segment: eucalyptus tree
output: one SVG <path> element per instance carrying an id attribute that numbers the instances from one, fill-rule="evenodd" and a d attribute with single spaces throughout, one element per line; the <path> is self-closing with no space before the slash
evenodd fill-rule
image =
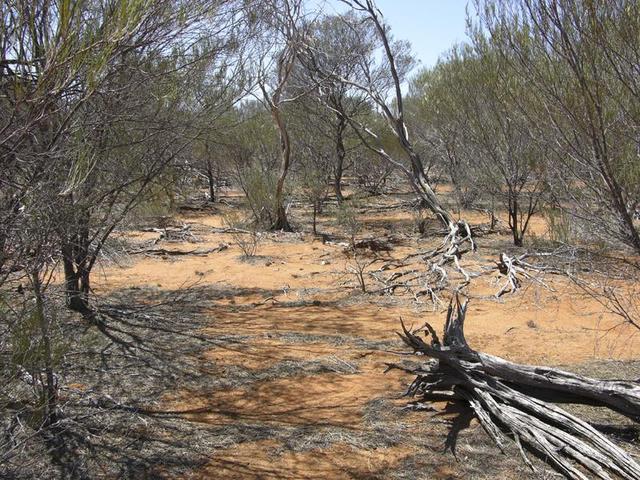
<path id="1" fill-rule="evenodd" d="M 548 153 L 545 144 L 537 141 L 531 134 L 530 118 L 519 109 L 517 105 L 528 105 L 535 101 L 531 94 L 530 86 L 526 80 L 517 76 L 509 64 L 479 36 L 473 48 L 463 53 L 462 64 L 463 83 L 469 94 L 461 97 L 463 111 L 467 113 L 469 140 L 474 147 L 481 188 L 493 198 L 497 198 L 506 208 L 514 245 L 521 246 L 533 215 L 540 211 L 547 189 L 548 182 L 544 160 Z"/>
<path id="2" fill-rule="evenodd" d="M 274 198 L 274 207 L 275 217 L 270 229 L 291 231 L 284 203 L 285 199 L 285 183 L 291 164 L 291 152 L 292 146 L 284 106 L 297 100 L 301 94 L 291 94 L 290 87 L 294 69 L 305 40 L 307 24 L 303 0 L 270 0 L 262 4 L 261 16 L 258 25 L 263 34 L 257 37 L 257 65 L 256 80 L 261 93 L 261 100 L 270 113 L 279 135 L 280 149 L 280 160 L 279 173 L 276 183 Z"/>
<path id="3" fill-rule="evenodd" d="M 509 66 L 480 38 L 475 46 L 465 45 L 454 49 L 441 60 L 428 82 L 423 85 L 425 97 L 433 102 L 427 107 L 434 109 L 429 118 L 435 120 L 434 129 L 444 145 L 445 163 L 455 162 L 454 171 L 464 170 L 464 181 L 471 183 L 470 188 L 480 190 L 502 202 L 508 213 L 508 221 L 515 245 L 521 246 L 531 218 L 539 209 L 546 186 L 543 164 L 544 151 L 530 134 L 528 118 L 519 111 L 515 102 L 525 104 L 530 100 L 528 86 L 512 72 Z M 461 177 L 453 174 L 454 183 L 460 183 Z"/>
<path id="4" fill-rule="evenodd" d="M 0 453 L 0 463 L 10 460 L 19 467 L 25 443 L 41 438 L 55 463 L 65 455 L 64 422 L 58 391 L 64 380 L 57 369 L 61 348 L 58 302 L 48 285 L 60 262 L 63 268 L 65 304 L 105 331 L 104 322 L 89 303 L 91 273 L 110 235 L 146 196 L 166 167 L 186 150 L 195 135 L 190 106 L 180 95 L 194 65 L 205 61 L 214 73 L 237 41 L 237 21 L 231 2 L 202 0 L 186 2 L 135 0 L 55 1 L 2 1 L 2 34 L 0 38 L 0 248 L 0 326 L 3 363 L 2 411 L 6 405 L 30 405 L 9 411 L 9 421 L 19 421 L 25 407 L 33 421 L 22 429 L 24 436 L 8 439 L 10 447 Z M 202 34 L 218 36 L 215 47 L 192 56 L 192 45 Z M 80 468 L 60 474 L 66 478 L 83 474 Z M 35 398 L 23 403 L 25 386 Z"/>
<path id="5" fill-rule="evenodd" d="M 312 209 L 312 231 L 314 235 L 317 234 L 317 220 L 318 214 L 322 212 L 324 203 L 327 198 L 329 190 L 329 184 L 328 180 L 331 166 L 330 157 L 323 152 L 323 145 L 314 145 L 314 142 L 308 142 L 301 143 L 297 150 L 299 153 L 299 165 L 296 172 L 297 182 L 300 188 L 303 198 L 307 200 L 311 205 Z"/>
<path id="6" fill-rule="evenodd" d="M 342 178 L 345 171 L 351 166 L 352 162 L 346 163 L 350 152 L 358 148 L 361 143 L 353 131 L 349 119 L 357 120 L 370 113 L 370 109 L 366 96 L 355 90 L 348 84 L 335 80 L 335 76 L 346 78 L 354 77 L 359 66 L 355 63 L 350 61 L 342 55 L 345 42 L 355 46 L 357 41 L 349 23 L 345 23 L 341 15 L 326 15 L 317 19 L 310 26 L 308 36 L 316 51 L 322 51 L 321 55 L 303 56 L 301 64 L 295 71 L 294 88 L 301 92 L 308 91 L 308 99 L 302 103 L 309 115 L 309 121 L 314 124 L 314 130 L 326 138 L 333 151 L 333 187 L 336 198 L 339 203 L 343 201 Z M 353 15 L 346 15 L 353 22 Z M 330 72 L 329 76 L 322 72 Z"/>
<path id="7" fill-rule="evenodd" d="M 482 17 L 482 26 L 488 31 L 493 47 L 513 64 L 514 69 L 529 86 L 535 100 L 522 108 L 529 116 L 545 119 L 552 132 L 543 132 L 531 121 L 534 134 L 544 142 L 551 153 L 548 164 L 554 179 L 551 186 L 560 206 L 570 212 L 592 235 L 606 241 L 617 240 L 640 252 L 640 233 L 633 219 L 640 193 L 640 163 L 638 159 L 638 53 L 640 49 L 639 5 L 634 0 L 617 0 L 609 2 L 584 2 L 576 0 L 488 0 L 478 2 Z"/>
<path id="8" fill-rule="evenodd" d="M 90 292 L 90 274 L 109 235 L 137 205 L 146 199 L 145 195 L 169 165 L 182 158 L 203 129 L 212 129 L 232 100 L 223 90 L 195 100 L 187 96 L 196 70 L 206 69 L 207 75 L 200 81 L 233 82 L 234 76 L 225 75 L 236 40 L 236 35 L 224 10 L 227 5 L 217 2 L 200 5 L 192 2 L 190 14 L 196 15 L 184 26 L 183 9 L 170 4 L 166 6 L 165 16 L 175 15 L 174 20 L 158 30 L 157 35 L 147 46 L 130 53 L 112 66 L 109 77 L 103 80 L 100 92 L 78 110 L 77 115 L 82 129 L 71 138 L 68 144 L 74 154 L 71 179 L 62 193 L 66 201 L 63 206 L 60 232 L 68 304 L 72 309 L 88 314 L 88 296 Z M 220 32 L 219 36 L 196 49 L 193 44 L 212 30 Z M 201 117 L 206 117 L 207 123 L 203 125 Z"/>
<path id="9" fill-rule="evenodd" d="M 52 301 L 45 293 L 59 256 L 65 257 L 64 245 L 69 243 L 69 232 L 89 230 L 69 208 L 69 193 L 85 182 L 97 165 L 97 146 L 102 141 L 108 118 L 97 118 L 93 104 L 115 100 L 116 93 L 104 89 L 118 73 L 114 65 L 124 65 L 136 51 L 142 51 L 157 39 L 159 32 L 168 28 L 168 18 L 161 2 L 134 1 L 124 2 L 21 1 L 1 2 L 2 29 L 0 36 L 0 230 L 0 323 L 2 339 L 3 372 L 7 384 L 3 386 L 2 411 L 16 399 L 12 395 L 27 386 L 34 396 L 27 401 L 32 418 L 41 419 L 30 424 L 36 437 L 44 431 L 48 449 L 55 457 L 62 443 L 54 432 L 59 431 L 58 382 L 54 369 L 53 322 L 55 318 Z M 11 437 L 0 453 L 0 463 L 4 464 L 19 453 L 24 444 Z M 8 416 L 19 423 L 23 410 L 13 407 Z M 15 287 L 15 296 L 10 291 L 9 286 Z"/>
<path id="10" fill-rule="evenodd" d="M 410 80 L 410 93 L 407 99 L 407 122 L 409 130 L 424 145 L 422 152 L 435 158 L 432 162 L 437 175 L 445 175 L 451 183 L 453 194 L 459 210 L 473 207 L 481 191 L 481 186 L 474 180 L 473 158 L 465 147 L 464 131 L 467 127 L 467 117 L 459 115 L 456 104 L 460 92 L 449 83 L 448 77 L 453 74 L 449 71 L 457 67 L 451 62 L 441 59 L 436 66 L 422 70 Z"/>
<path id="11" fill-rule="evenodd" d="M 231 131 L 231 140 L 228 147 L 230 167 L 233 173 L 233 177 L 244 193 L 255 222 L 261 227 L 269 228 L 275 223 L 276 215 L 276 205 L 275 196 L 279 165 L 282 153 L 281 146 L 278 141 L 278 130 L 269 112 L 260 101 L 248 100 L 237 106 L 238 125 Z M 284 197 L 289 192 L 285 184 Z"/>
<path id="12" fill-rule="evenodd" d="M 233 109 L 229 109 L 228 111 L 211 116 L 216 120 L 209 129 L 204 126 L 198 127 L 198 131 L 189 151 L 185 153 L 185 158 L 182 166 L 186 167 L 188 180 L 193 180 L 194 176 L 199 187 L 203 179 L 207 190 L 207 200 L 212 203 L 216 202 L 220 195 L 219 188 L 227 184 L 229 179 L 233 174 L 234 158 L 242 148 L 238 141 L 236 133 L 238 126 L 237 112 Z M 211 117 L 198 114 L 198 118 L 203 121 L 209 121 Z M 173 188 L 179 188 L 179 181 L 174 181 Z M 234 102 L 229 102 L 226 107 L 230 108 Z"/>
<path id="13" fill-rule="evenodd" d="M 393 184 L 392 179 L 397 180 L 397 169 L 395 165 L 389 162 L 375 151 L 367 147 L 364 142 L 360 141 L 353 147 L 352 158 L 352 173 L 357 183 L 358 188 L 370 195 L 381 195 Z M 404 153 L 395 136 L 387 127 L 385 119 L 369 106 L 365 105 L 368 109 L 359 116 L 361 122 L 377 135 L 376 143 L 381 147 L 393 158 L 402 158 Z M 422 204 L 417 207 L 423 208 Z"/>
<path id="14" fill-rule="evenodd" d="M 344 173 L 352 166 L 351 154 L 357 146 L 358 142 L 343 115 L 337 112 L 346 109 L 350 110 L 359 108 L 357 104 L 344 97 L 338 92 L 329 92 L 312 86 L 309 90 L 308 94 L 289 110 L 292 117 L 291 121 L 293 140 L 297 150 L 302 149 L 301 156 L 306 156 L 315 164 L 316 170 L 324 172 L 325 182 L 330 179 L 333 186 L 333 191 L 336 199 L 340 204 L 344 199 L 342 188 L 342 181 Z M 298 83 L 296 78 L 296 87 L 303 91 L 310 86 L 306 81 Z M 329 110 L 323 104 L 326 100 L 336 106 L 334 110 Z"/>
<path id="15" fill-rule="evenodd" d="M 232 2 L 224 0 L 178 2 L 138 0 L 111 0 L 78 2 L 42 0 L 38 2 L 5 2 L 3 6 L 4 34 L 2 44 L 1 77 L 3 120 L 0 142 L 2 156 L 3 216 L 7 221 L 2 233 L 3 260 L 20 250 L 15 223 L 28 222 L 43 205 L 54 205 L 56 241 L 50 245 L 52 260 L 60 256 L 64 267 L 68 307 L 89 314 L 90 273 L 109 235 L 140 200 L 162 170 L 186 148 L 193 134 L 186 112 L 190 108 L 180 97 L 181 88 L 189 78 L 188 70 L 200 62 L 207 62 L 211 71 L 215 71 L 231 46 L 238 41 L 236 17 Z M 213 32 L 218 36 L 211 49 L 194 56 L 192 46 L 198 39 Z"/>
<path id="16" fill-rule="evenodd" d="M 460 226 L 435 193 L 426 176 L 423 162 L 410 137 L 406 122 L 402 84 L 413 67 L 414 63 L 407 43 L 394 40 L 388 27 L 373 0 L 343 0 L 352 9 L 352 16 L 342 16 L 345 33 L 342 44 L 337 51 L 341 61 L 358 66 L 349 74 L 324 67 L 321 59 L 336 52 L 329 53 L 321 50 L 319 45 L 312 44 L 308 51 L 308 62 L 318 69 L 318 75 L 341 83 L 366 96 L 367 100 L 375 107 L 400 145 L 404 158 L 400 159 L 394 158 L 379 142 L 379 134 L 371 130 L 368 126 L 354 118 L 347 119 L 364 143 L 373 151 L 405 174 L 410 184 L 425 206 L 434 213 L 451 234 L 449 238 L 457 237 Z M 462 221 L 466 235 L 470 234 L 468 226 Z"/>
<path id="17" fill-rule="evenodd" d="M 75 132 L 77 112 L 94 96 L 109 71 L 109 65 L 131 50 L 134 43 L 145 44 L 156 29 L 150 19 L 157 10 L 147 8 L 145 1 L 134 1 L 120 8 L 116 2 L 103 3 L 40 0 L 36 2 L 26 1 L 3 1 L 1 9 L 3 24 L 0 39 L 0 110 L 0 151 L 2 167 L 0 174 L 1 189 L 2 229 L 0 236 L 1 257 L 0 268 L 19 257 L 24 257 L 28 249 L 20 246 L 26 239 L 16 234 L 27 229 L 24 224 L 32 218 L 32 210 L 40 208 L 44 199 L 39 198 L 36 204 L 30 196 L 39 196 L 56 175 L 63 177 L 68 166 L 65 143 Z M 58 188 L 52 199 L 61 192 L 64 188 Z"/>
<path id="18" fill-rule="evenodd" d="M 242 57 L 244 45 L 235 45 L 233 55 L 226 55 L 222 58 L 227 61 L 219 64 L 216 72 L 211 72 L 210 62 L 200 62 L 195 71 L 190 73 L 187 84 L 181 94 L 182 101 L 189 105 L 188 114 L 193 123 L 193 141 L 184 162 L 188 170 L 198 178 L 203 178 L 206 182 L 209 202 L 216 202 L 218 185 L 225 175 L 229 175 L 232 171 L 230 158 L 233 156 L 239 140 L 236 134 L 241 121 L 238 108 L 241 101 L 247 94 L 251 86 Z M 211 39 L 203 39 L 205 51 L 211 49 Z"/>

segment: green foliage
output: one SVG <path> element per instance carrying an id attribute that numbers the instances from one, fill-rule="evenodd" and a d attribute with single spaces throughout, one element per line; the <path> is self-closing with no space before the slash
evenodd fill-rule
<path id="1" fill-rule="evenodd" d="M 482 32 L 476 32 L 473 43 L 454 47 L 433 69 L 422 72 L 412 83 L 413 101 L 410 111 L 413 124 L 427 125 L 430 129 L 427 141 L 435 149 L 451 180 L 459 207 L 469 207 L 479 199 L 487 203 L 493 198 L 499 199 L 508 213 L 515 244 L 520 244 L 525 233 L 528 218 L 536 213 L 546 187 L 544 162 L 544 148 L 538 140 L 531 135 L 530 116 L 521 109 L 536 102 L 527 82 L 516 73 L 508 61 L 489 42 Z"/>
<path id="2" fill-rule="evenodd" d="M 336 223 L 348 234 L 351 248 L 355 250 L 356 238 L 363 228 L 362 224 L 358 218 L 357 209 L 357 205 L 351 201 L 349 202 L 343 202 L 338 206 L 336 214 Z"/>
<path id="3" fill-rule="evenodd" d="M 547 208 L 543 210 L 543 214 L 548 226 L 549 237 L 551 241 L 567 244 L 571 244 L 575 243 L 576 239 L 575 225 L 574 221 L 566 211 L 558 208 Z"/>
<path id="4" fill-rule="evenodd" d="M 266 228 L 272 224 L 275 218 L 276 212 L 276 200 L 275 195 L 277 179 L 277 172 L 274 170 L 263 170 L 258 164 L 254 163 L 242 169 L 241 174 L 242 187 L 246 196 L 247 202 L 251 210 L 256 223 Z"/>
<path id="5" fill-rule="evenodd" d="M 135 207 L 128 212 L 127 221 L 134 224 L 138 221 L 155 217 L 160 217 L 170 215 L 175 213 L 175 193 L 169 184 L 168 188 L 165 188 L 158 183 L 147 190 L 144 195 L 140 197 Z"/>
<path id="6" fill-rule="evenodd" d="M 515 111 L 526 115 L 528 130 L 541 146 L 540 153 L 528 161 L 544 161 L 551 191 L 559 204 L 597 240 L 622 242 L 640 252 L 640 233 L 631 218 L 640 194 L 640 175 L 638 165 L 638 126 L 640 122 L 640 93 L 637 70 L 640 59 L 640 3 L 632 1 L 587 3 L 570 0 L 547 1 L 543 0 L 485 0 L 477 2 L 482 13 L 481 22 L 474 30 L 476 39 L 486 37 L 485 44 L 498 53 L 501 61 L 506 61 L 515 81 L 528 96 L 514 103 Z"/>
<path id="7" fill-rule="evenodd" d="M 46 370 L 58 371 L 69 348 L 70 341 L 57 330 L 57 308 L 48 301 L 46 308 L 40 309 L 35 301 L 29 297 L 30 292 L 25 292 L 25 299 L 14 295 L 0 295 L 0 322 L 8 327 L 8 334 L 5 339 L 8 357 L 8 363 L 3 366 L 6 384 L 10 384 L 10 379 L 15 379 L 16 383 L 12 388 L 24 386 L 25 377 L 32 379 L 30 393 L 34 398 L 36 407 L 25 418 L 32 429 L 38 430 L 41 426 L 46 414 L 45 396 Z M 12 399 L 0 395 L 0 402 Z"/>
<path id="8" fill-rule="evenodd" d="M 253 258 L 257 253 L 259 244 L 262 238 L 262 234 L 256 228 L 256 222 L 252 221 L 237 210 L 232 210 L 223 215 L 224 224 L 230 229 L 230 234 L 243 253 L 244 258 Z"/>
<path id="9" fill-rule="evenodd" d="M 326 173 L 315 165 L 314 165 L 309 162 L 303 165 L 298 175 L 299 183 L 302 193 L 311 203 L 318 204 L 322 203 L 328 194 L 329 186 Z"/>

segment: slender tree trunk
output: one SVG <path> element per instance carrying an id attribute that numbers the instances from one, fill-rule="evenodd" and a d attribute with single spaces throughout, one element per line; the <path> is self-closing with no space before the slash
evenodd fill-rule
<path id="1" fill-rule="evenodd" d="M 338 124 L 336 132 L 336 163 L 334 171 L 334 187 L 336 198 L 338 203 L 342 203 L 344 199 L 341 188 L 342 177 L 343 175 L 344 161 L 346 154 L 343 137 L 346 126 L 346 121 L 342 115 L 338 115 Z"/>
<path id="2" fill-rule="evenodd" d="M 313 234 L 317 236 L 317 219 L 318 205 L 318 201 L 314 199 L 313 208 Z"/>
<path id="3" fill-rule="evenodd" d="M 409 155 L 411 162 L 411 167 L 409 180 L 415 191 L 421 200 L 422 204 L 438 217 L 445 228 L 451 229 L 455 223 L 452 216 L 448 210 L 443 207 L 425 176 L 422 162 L 418 154 L 414 152 L 411 146 L 405 146 L 405 150 Z"/>
<path id="4" fill-rule="evenodd" d="M 209 145 L 205 140 L 205 155 L 206 173 L 208 182 L 209 196 L 209 201 L 214 204 L 215 201 L 215 178 L 212 165 L 211 163 Z"/>
<path id="5" fill-rule="evenodd" d="M 340 205 L 344 200 L 344 197 L 341 186 L 343 173 L 343 163 L 344 157 L 343 159 L 338 160 L 336 166 L 334 174 L 334 190 L 337 201 Z"/>
<path id="6" fill-rule="evenodd" d="M 209 194 L 209 201 L 214 204 L 216 198 L 215 189 L 215 179 L 210 161 L 207 158 L 207 175 Z"/>
<path id="7" fill-rule="evenodd" d="M 45 381 L 42 387 L 44 414 L 45 419 L 44 424 L 49 426 L 55 423 L 57 419 L 57 386 L 55 381 L 49 324 L 49 319 L 47 315 L 39 272 L 33 272 L 31 276 L 32 287 L 36 302 L 36 313 L 39 323 L 40 331 L 42 339 L 44 369 L 45 373 Z"/>
<path id="8" fill-rule="evenodd" d="M 523 232 L 519 232 L 519 207 L 518 200 L 515 194 L 510 191 L 508 201 L 509 225 L 512 232 L 513 239 L 514 245 L 519 247 L 523 246 Z"/>
<path id="9" fill-rule="evenodd" d="M 65 278 L 65 294 L 67 307 L 74 311 L 78 312 L 85 315 L 90 311 L 89 303 L 91 260 L 90 246 L 88 224 L 88 215 L 81 215 L 74 227 L 75 231 L 67 232 L 61 247 L 62 260 Z"/>
<path id="10" fill-rule="evenodd" d="M 443 225 L 451 232 L 455 231 L 456 225 L 451 214 L 440 202 L 437 196 L 431 187 L 425 175 L 424 166 L 420 157 L 414 149 L 408 135 L 407 127 L 404 121 L 404 106 L 400 76 L 397 69 L 394 55 L 384 22 L 380 20 L 379 12 L 372 1 L 362 2 L 358 0 L 353 0 L 351 5 L 355 4 L 365 11 L 373 22 L 382 42 L 392 78 L 395 92 L 395 104 L 392 110 L 384 101 L 376 100 L 389 124 L 392 128 L 402 147 L 411 161 L 411 168 L 408 172 L 409 180 L 425 207 L 432 211 L 440 220 Z"/>
<path id="11" fill-rule="evenodd" d="M 280 173 L 276 184 L 275 201 L 275 212 L 276 218 L 271 228 L 274 230 L 293 231 L 288 221 L 284 204 L 284 187 L 290 164 L 291 146 L 287 128 L 278 106 L 272 106 L 271 112 L 280 133 L 281 156 Z"/>
<path id="12" fill-rule="evenodd" d="M 491 201 L 490 222 L 490 227 L 492 231 L 496 226 L 495 207 L 495 198 L 493 194 L 491 196 Z"/>
<path id="13" fill-rule="evenodd" d="M 66 306 L 72 310 L 83 314 L 90 310 L 89 303 L 90 281 L 90 272 L 81 265 L 79 266 L 63 254 L 63 264 L 65 276 L 65 284 Z M 63 247 L 63 251 L 68 249 Z"/>

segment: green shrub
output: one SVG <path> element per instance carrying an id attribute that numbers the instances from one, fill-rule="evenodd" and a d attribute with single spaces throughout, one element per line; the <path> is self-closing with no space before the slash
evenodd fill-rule
<path id="1" fill-rule="evenodd" d="M 234 210 L 229 212 L 222 217 L 225 224 L 230 230 L 229 232 L 235 242 L 242 251 L 245 258 L 250 258 L 256 255 L 261 238 L 261 233 L 255 228 L 256 224 L 247 219 L 239 212 Z"/>
<path id="2" fill-rule="evenodd" d="M 274 222 L 276 214 L 276 202 L 275 195 L 277 180 L 277 174 L 275 170 L 269 171 L 265 171 L 258 165 L 254 164 L 243 169 L 241 176 L 241 183 L 250 209 L 256 222 L 262 226 L 268 227 Z"/>
<path id="3" fill-rule="evenodd" d="M 362 229 L 363 226 L 357 217 L 356 206 L 349 202 L 344 202 L 339 205 L 336 216 L 336 221 L 339 226 L 343 228 L 346 234 L 348 235 L 351 247 L 355 249 L 356 238 Z"/>
<path id="4" fill-rule="evenodd" d="M 571 215 L 562 209 L 553 207 L 543 210 L 543 216 L 545 217 L 548 227 L 549 237 L 553 242 L 568 243 L 573 243 L 576 239 L 576 230 Z"/>

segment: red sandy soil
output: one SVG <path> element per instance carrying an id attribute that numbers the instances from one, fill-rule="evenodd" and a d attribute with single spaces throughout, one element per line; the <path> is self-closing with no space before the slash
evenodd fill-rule
<path id="1" fill-rule="evenodd" d="M 321 336 L 340 336 L 376 341 L 393 340 L 401 316 L 406 324 L 417 326 L 426 321 L 441 328 L 443 317 L 442 307 L 435 311 L 426 298 L 421 305 L 408 298 L 393 299 L 357 293 L 353 276 L 346 273 L 348 260 L 341 245 L 325 244 L 309 234 L 269 234 L 259 247 L 259 258 L 251 262 L 242 260 L 231 235 L 211 232 L 211 228 L 224 226 L 220 215 L 193 214 L 177 220 L 189 224 L 200 243 L 171 243 L 173 249 L 213 248 L 224 242 L 231 245 L 228 249 L 203 256 L 155 257 L 131 256 L 124 266 L 106 266 L 94 288 L 102 293 L 133 286 L 156 286 L 166 290 L 198 285 L 218 285 L 245 289 L 247 293 L 221 299 L 211 309 L 211 331 L 220 334 L 248 333 L 257 336 L 241 348 L 217 348 L 202 355 L 203 366 L 221 374 L 234 365 L 257 371 L 280 362 L 320 359 L 358 365 L 354 373 L 322 373 L 260 381 L 249 392 L 242 388 L 212 392 L 184 391 L 167 392 L 164 400 L 167 406 L 202 410 L 187 416 L 187 420 L 215 425 L 254 420 L 288 426 L 322 425 L 352 429 L 362 428 L 365 405 L 383 397 L 399 408 L 407 401 L 397 399 L 411 379 L 400 373 L 383 374 L 386 362 L 399 360 L 393 353 L 361 350 L 321 340 L 292 344 L 273 338 L 273 334 L 290 332 Z M 499 289 L 500 277 L 488 275 L 473 281 L 472 298 L 467 318 L 467 338 L 474 348 L 519 362 L 565 366 L 606 359 L 632 360 L 640 358 L 640 336 L 623 326 L 606 335 L 602 331 L 619 321 L 594 301 L 581 297 L 568 280 L 557 275 L 544 278 L 550 289 L 527 283 L 521 291 L 498 300 L 492 297 Z M 212 451 L 210 463 L 189 478 L 382 478 L 399 463 L 420 452 L 410 443 L 373 449 L 354 446 L 337 439 L 326 448 L 311 448 L 301 451 L 287 450 L 276 440 L 247 441 L 225 450 Z M 392 225 L 411 225 L 411 214 L 405 211 L 366 212 L 360 219 L 366 226 L 360 236 L 382 235 Z M 452 455 L 439 452 L 422 478 L 468 478 Z M 480 255 L 469 259 L 469 265 L 487 264 L 494 251 L 486 253 L 486 246 L 508 245 L 509 235 L 479 238 Z M 397 259 L 427 244 L 413 236 L 389 254 Z M 124 235 L 131 242 L 142 242 L 158 235 L 151 233 L 129 232 Z M 544 220 L 536 217 L 531 227 L 538 237 L 547 233 Z M 486 215 L 468 211 L 464 216 L 472 222 L 487 222 Z M 335 230 L 331 219 L 325 217 L 319 228 L 323 231 Z M 413 413 L 418 424 L 429 422 L 422 414 Z M 307 301 L 301 305 L 282 307 L 288 302 Z M 524 473 L 509 476 L 527 478 Z M 485 478 L 492 478 L 490 467 Z M 254 308 L 234 308 L 250 305 Z"/>

